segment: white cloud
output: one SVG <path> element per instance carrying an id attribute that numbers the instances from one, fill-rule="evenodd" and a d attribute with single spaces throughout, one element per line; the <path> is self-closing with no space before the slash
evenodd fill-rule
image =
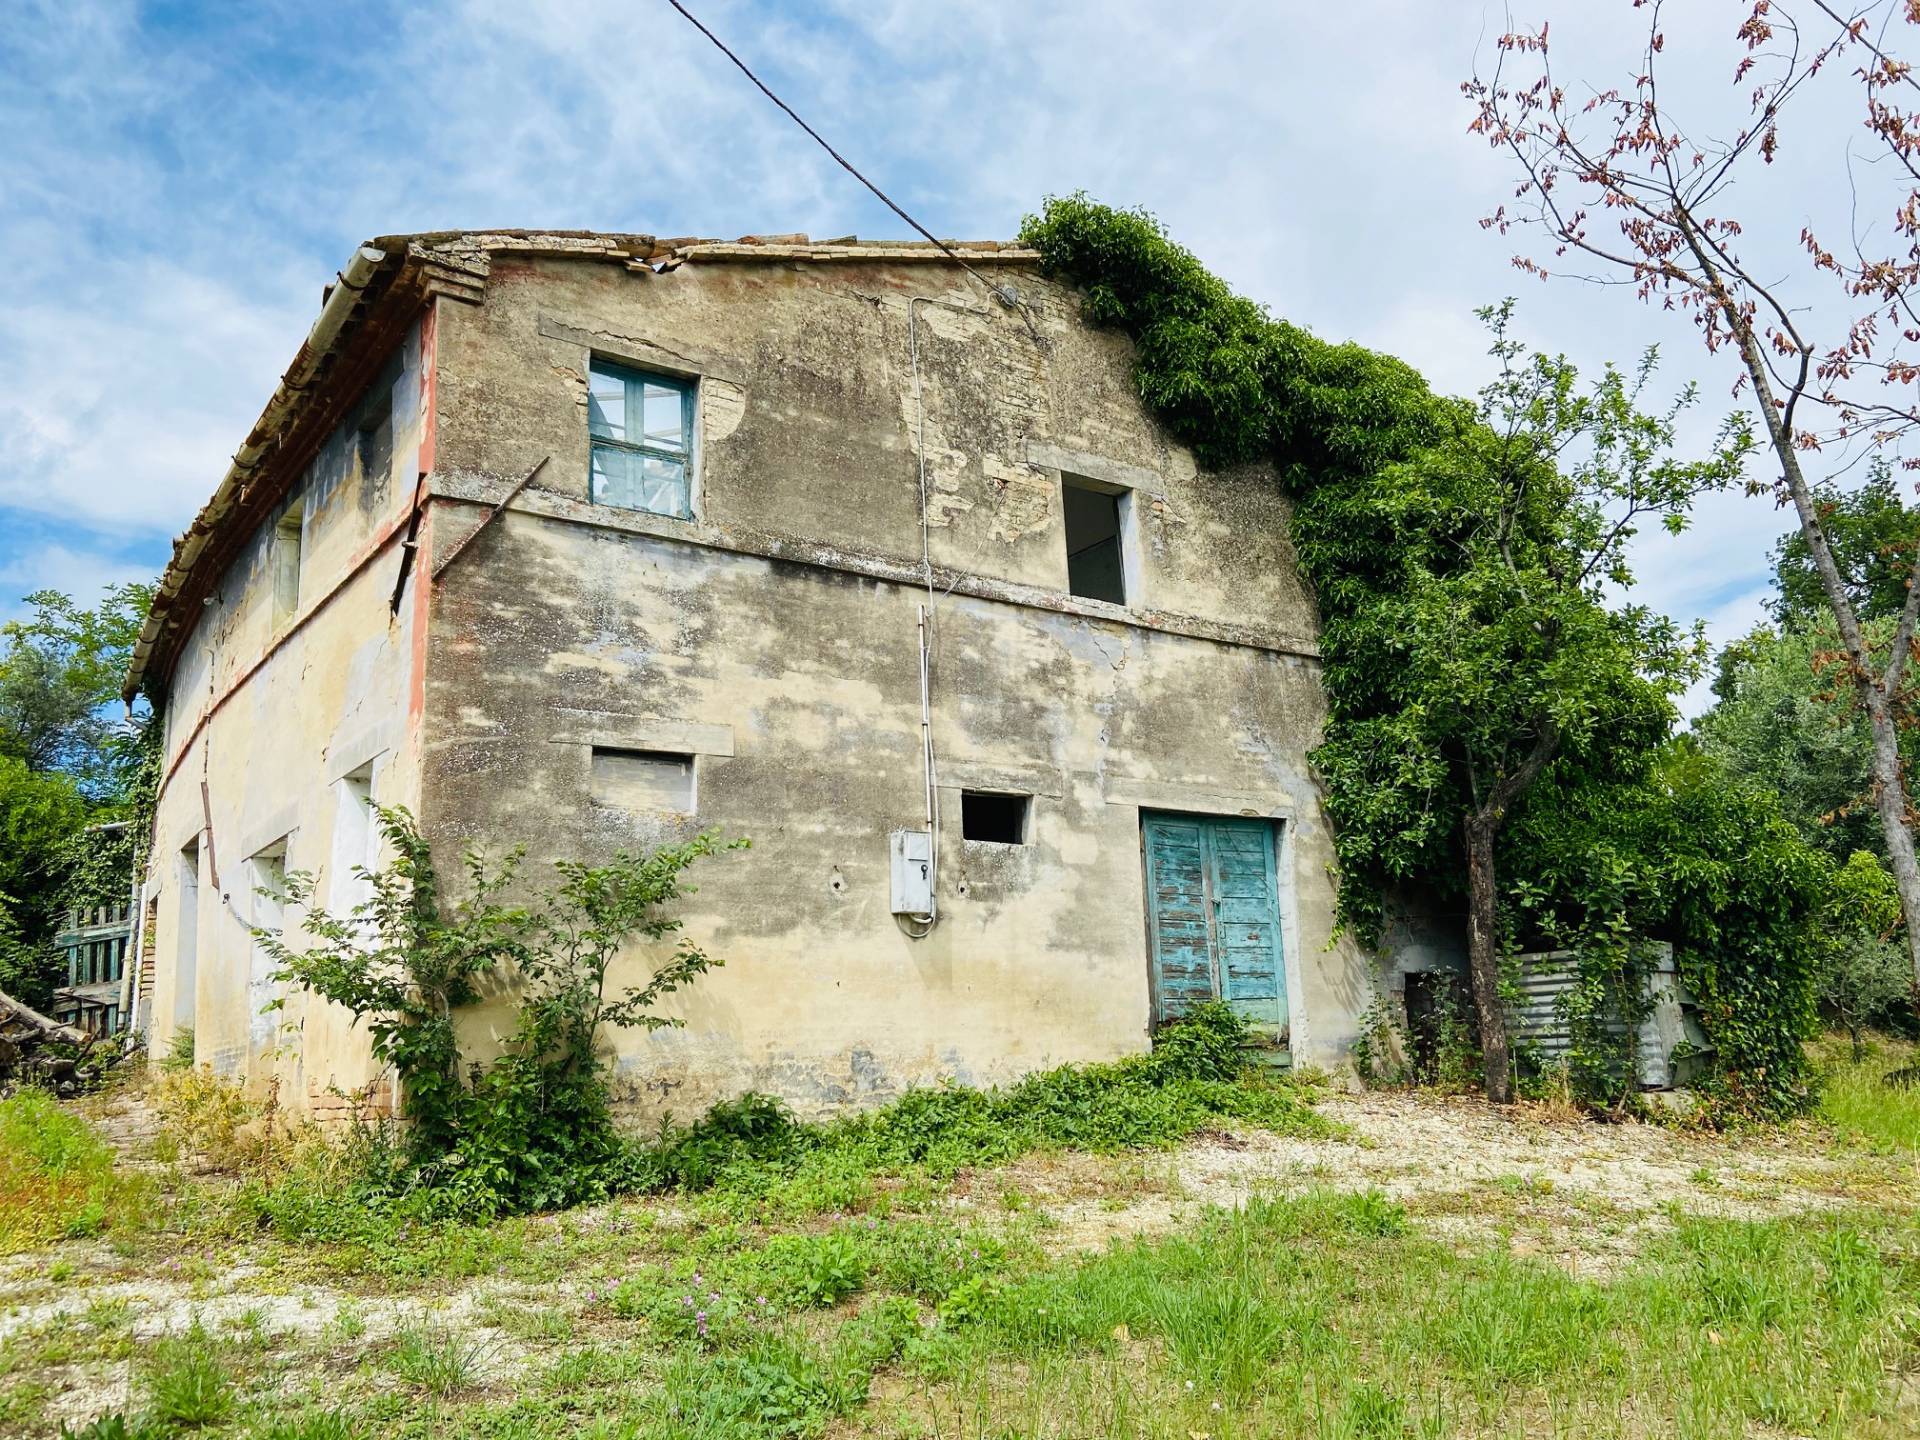
<path id="1" fill-rule="evenodd" d="M 468 225 L 548 225 L 727 235 L 751 231 L 898 234 L 902 228 L 664 4 L 622 0 L 460 0 L 355 6 L 348 24 L 329 8 L 281 4 L 178 24 L 131 0 L 37 1 L 0 17 L 0 64 L 33 82 L 0 90 L 0 257 L 10 296 L 0 315 L 0 506 L 66 520 L 118 540 L 177 532 L 216 481 L 310 322 L 322 284 L 358 240 L 377 234 Z M 1445 391 L 1472 391 L 1486 371 L 1474 306 L 1519 292 L 1521 333 L 1593 370 L 1660 339 L 1672 382 L 1700 375 L 1711 412 L 1725 407 L 1728 371 L 1704 355 L 1686 322 L 1586 286 L 1526 282 L 1509 267 L 1513 246 L 1476 223 L 1513 188 L 1506 162 L 1464 131 L 1469 112 L 1456 90 L 1500 17 L 1480 5 L 1374 0 L 1340 6 L 1278 6 L 1256 0 L 923 3 L 915 0 L 829 0 L 822 8 L 705 0 L 695 10 L 854 162 L 940 234 L 1006 236 L 1044 195 L 1082 188 L 1117 204 L 1144 204 L 1234 285 L 1331 339 L 1356 339 L 1405 355 Z M 1685 617 L 1730 614 L 1728 594 L 1757 594 L 1781 519 L 1765 502 L 1725 496 L 1680 540 L 1649 535 L 1635 547 L 1644 600 Z M 1635 62 L 1637 12 L 1578 0 L 1541 0 L 1565 49 L 1610 57 L 1581 68 L 1601 81 L 1624 78 Z M 1794 138 L 1760 210 L 1791 240 L 1804 209 L 1824 206 L 1845 179 L 1833 155 Z M 1673 10 L 1667 62 L 1724 101 L 1727 14 Z M 22 563 L 0 536 L 0 567 Z"/>
<path id="2" fill-rule="evenodd" d="M 250 296 L 231 280 L 156 257 L 126 260 L 103 256 L 79 275 L 68 271 L 44 277 L 26 300 L 0 312 L 0 505 L 80 521 L 105 532 L 177 531 L 210 492 L 297 344 L 309 319 L 296 304 Z"/>
<path id="3" fill-rule="evenodd" d="M 86 602 L 96 598 L 104 588 L 152 578 L 150 570 L 138 562 L 110 552 L 77 549 L 56 543 L 38 545 L 0 561 L 0 623 L 26 615 L 25 596 L 43 589 L 56 590 Z"/>
<path id="4" fill-rule="evenodd" d="M 1701 615 L 1708 642 L 1716 651 L 1728 643 L 1744 636 L 1768 618 L 1765 605 L 1772 591 L 1769 586 L 1761 585 L 1740 591 Z M 1714 699 L 1712 692 L 1713 673 L 1711 668 L 1678 700 L 1682 715 L 1689 720 L 1695 719 L 1712 706 Z"/>

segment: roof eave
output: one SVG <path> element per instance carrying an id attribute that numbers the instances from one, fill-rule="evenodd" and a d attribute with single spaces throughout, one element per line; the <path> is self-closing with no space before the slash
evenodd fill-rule
<path id="1" fill-rule="evenodd" d="M 701 237 L 658 238 L 650 235 L 565 230 L 483 229 L 380 237 L 359 246 L 326 294 L 318 317 L 211 497 L 177 541 L 131 655 L 121 694 L 126 702 L 162 689 L 194 620 L 196 603 L 213 589 L 207 551 L 231 551 L 238 543 L 234 532 L 241 519 L 276 502 L 289 484 L 287 430 L 340 402 L 332 392 L 354 373 L 351 353 L 357 338 L 384 327 L 372 323 L 381 310 L 410 309 L 438 290 L 476 300 L 493 255 L 512 254 L 598 259 L 651 269 L 668 269 L 680 264 L 783 261 L 912 263 L 1034 266 L 1039 253 L 1016 244 L 988 241 L 913 241 L 863 242 L 851 237 L 814 243 L 805 235 L 747 236 L 731 242 Z"/>
<path id="2" fill-rule="evenodd" d="M 292 414 L 308 399 L 352 327 L 352 321 L 378 279 L 396 273 L 407 257 L 406 252 L 367 244 L 358 247 L 327 291 L 318 317 L 208 502 L 174 545 L 173 554 L 157 586 L 151 608 L 131 654 L 121 696 L 129 703 L 148 686 L 149 670 L 169 636 L 183 621 L 174 614 L 192 588 L 197 562 L 235 508 L 247 499 L 252 484 L 275 456 L 281 431 Z"/>

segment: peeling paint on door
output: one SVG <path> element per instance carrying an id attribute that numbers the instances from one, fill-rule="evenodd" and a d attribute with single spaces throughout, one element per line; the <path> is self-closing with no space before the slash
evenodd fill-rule
<path id="1" fill-rule="evenodd" d="M 1146 869 L 1154 1022 L 1161 1025 L 1209 999 L 1222 999 L 1269 1043 L 1285 1048 L 1290 1028 L 1285 988 L 1274 824 L 1263 820 L 1145 812 L 1142 822 Z"/>

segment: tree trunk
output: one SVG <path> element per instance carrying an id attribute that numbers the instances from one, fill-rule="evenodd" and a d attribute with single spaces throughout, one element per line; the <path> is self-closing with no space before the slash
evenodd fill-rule
<path id="1" fill-rule="evenodd" d="M 1868 680 L 1860 683 L 1861 695 L 1868 711 L 1873 739 L 1872 766 L 1877 810 L 1881 819 L 1890 863 L 1905 922 L 1905 936 L 1916 987 L 1920 987 L 1920 863 L 1917 854 L 1907 814 L 1907 793 L 1899 750 L 1897 724 L 1890 701 Z"/>
<path id="2" fill-rule="evenodd" d="M 0 1022 L 10 1021 L 26 1025 L 48 1040 L 58 1041 L 84 1048 L 90 1047 L 94 1042 L 93 1038 L 77 1028 L 53 1020 L 3 992 L 0 992 Z"/>
<path id="3" fill-rule="evenodd" d="M 1820 522 L 1813 494 L 1802 469 L 1789 418 L 1800 387 L 1790 392 L 1790 403 L 1783 407 L 1775 393 L 1760 336 L 1733 298 L 1712 255 L 1694 229 L 1689 215 L 1680 213 L 1681 228 L 1738 345 L 1769 440 L 1850 663 L 1856 693 L 1868 715 L 1873 743 L 1872 768 L 1876 800 L 1901 907 L 1916 987 L 1920 987 L 1920 870 L 1908 817 L 1908 797 L 1899 755 L 1897 702 L 1920 610 L 1920 553 L 1909 576 L 1907 598 L 1884 669 L 1876 666 Z M 1801 387 L 1807 375 L 1803 356 Z"/>
<path id="4" fill-rule="evenodd" d="M 1465 823 L 1469 885 L 1468 964 L 1483 1059 L 1484 1082 L 1488 1098 L 1503 1105 L 1514 1099 L 1508 1028 L 1499 992 L 1499 974 L 1496 938 L 1496 884 L 1494 851 L 1499 822 L 1483 812 L 1469 815 Z"/>

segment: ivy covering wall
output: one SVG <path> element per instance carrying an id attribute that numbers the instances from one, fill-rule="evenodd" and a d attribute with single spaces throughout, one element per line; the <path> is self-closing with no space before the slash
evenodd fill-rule
<path id="1" fill-rule="evenodd" d="M 1406 363 L 1353 344 L 1330 344 L 1235 294 L 1149 217 L 1073 196 L 1051 200 L 1022 226 L 1021 240 L 1038 251 L 1045 271 L 1079 288 L 1089 322 L 1123 331 L 1137 344 L 1135 377 L 1141 397 L 1206 468 L 1223 471 L 1255 461 L 1271 465 L 1293 506 L 1291 543 L 1320 606 L 1327 729 L 1313 757 L 1336 841 L 1341 921 L 1369 942 L 1378 936 L 1384 894 L 1410 886 L 1445 898 L 1463 887 L 1460 771 L 1408 695 L 1395 666 L 1432 662 L 1394 651 L 1410 584 L 1409 554 L 1441 566 L 1458 513 L 1407 477 L 1446 471 L 1479 440 L 1472 404 L 1439 396 Z M 1799 1043 L 1814 1023 L 1813 982 L 1835 864 L 1807 846 L 1765 791 L 1722 775 L 1684 739 L 1674 740 L 1673 677 L 1621 671 L 1616 656 L 1575 718 L 1578 730 L 1527 798 L 1500 848 L 1509 947 L 1546 943 L 1582 947 L 1604 965 L 1625 932 L 1672 940 L 1715 1049 L 1713 1095 L 1725 1109 L 1778 1116 L 1807 1103 L 1810 1077 Z M 1581 623 L 1605 654 L 1606 630 L 1623 618 L 1595 597 Z"/>

